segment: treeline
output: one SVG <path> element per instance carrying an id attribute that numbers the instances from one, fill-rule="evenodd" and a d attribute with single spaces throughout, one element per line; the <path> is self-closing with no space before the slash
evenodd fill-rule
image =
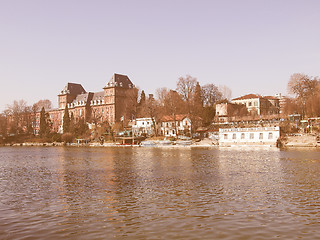
<path id="1" fill-rule="evenodd" d="M 52 109 L 52 104 L 50 100 L 44 99 L 46 100 L 41 100 L 29 106 L 25 100 L 16 100 L 11 104 L 7 105 L 6 109 L 0 114 L 0 141 L 4 141 L 4 140 L 16 142 L 17 141 L 24 141 L 31 138 L 35 137 L 35 131 L 36 115 L 42 108 L 43 112 Z M 41 137 L 49 137 L 54 139 L 53 135 L 57 135 L 55 133 L 51 133 L 50 128 L 50 123 L 48 121 L 48 126 L 46 134 L 43 132 Z"/>
<path id="2" fill-rule="evenodd" d="M 213 84 L 206 84 L 201 86 L 197 79 L 188 75 L 185 77 L 180 77 L 177 82 L 175 89 L 160 88 L 156 90 L 156 96 L 150 95 L 147 98 L 143 89 L 141 93 L 138 101 L 136 117 L 149 117 L 158 121 L 165 115 L 171 116 L 174 118 L 179 114 L 185 114 L 189 116 L 192 122 L 193 130 L 202 125 L 206 126 L 212 123 L 215 116 L 215 106 L 218 102 L 227 101 L 231 96 L 231 90 L 225 86 L 219 87 Z"/>
<path id="3" fill-rule="evenodd" d="M 144 90 L 136 91 L 135 96 L 132 97 L 134 104 L 126 106 L 126 121 L 141 117 L 150 117 L 155 121 L 153 125 L 161 120 L 163 116 L 168 115 L 174 118 L 180 114 L 184 114 L 188 115 L 192 122 L 192 132 L 200 126 L 208 126 L 213 122 L 215 115 L 215 108 L 217 103 L 228 102 L 231 97 L 231 90 L 225 86 L 217 86 L 213 83 L 202 85 L 193 77 L 188 75 L 178 79 L 175 89 L 169 89 L 164 87 L 156 90 L 155 95 L 151 94 L 146 96 Z M 93 114 L 90 120 L 78 119 L 76 121 L 66 106 L 63 122 L 63 128 L 64 136 L 52 131 L 52 124 L 47 112 L 52 109 L 52 103 L 48 100 L 41 100 L 30 106 L 24 100 L 20 100 L 6 106 L 8 107 L 0 114 L 0 141 L 5 138 L 9 141 L 17 136 L 21 136 L 19 141 L 24 141 L 31 138 L 36 141 L 71 141 L 75 138 L 97 138 L 106 133 L 112 134 L 123 129 L 123 123 L 116 123 L 112 125 L 107 122 L 101 123 Z M 299 114 L 303 117 L 320 117 L 320 77 L 312 77 L 299 73 L 295 73 L 290 78 L 288 84 L 288 93 L 294 95 L 291 98 L 287 97 L 283 109 L 285 115 L 294 114 Z M 96 127 L 89 131 L 87 122 Z M 40 113 L 40 121 L 37 122 L 37 113 L 39 118 Z M 36 134 L 35 130 L 36 128 L 41 130 Z M 158 132 L 155 127 L 154 132 Z"/>

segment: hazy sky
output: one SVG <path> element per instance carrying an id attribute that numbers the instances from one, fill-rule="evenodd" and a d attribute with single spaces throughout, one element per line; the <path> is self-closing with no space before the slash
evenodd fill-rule
<path id="1" fill-rule="evenodd" d="M 303 0 L 299 1 L 291 0 L 251 0 L 217 1 L 193 0 L 144 1 L 134 0 L 123 1 L 91 0 L 0 0 L 0 80 L 1 84 L 0 103 L 0 112 L 14 100 L 25 99 L 30 105 L 41 99 L 50 99 L 57 107 L 57 95 L 68 82 L 81 83 L 87 91 L 101 91 L 114 72 L 128 75 L 135 85 L 149 93 L 154 93 L 156 89 L 162 87 L 175 88 L 177 80 L 180 76 L 190 75 L 197 78 L 201 85 L 209 83 L 228 86 L 232 91 L 232 98 L 249 93 L 256 93 L 264 95 L 273 95 L 280 92 L 285 95 L 287 83 L 291 74 L 299 72 L 314 76 L 320 76 L 320 1 Z"/>

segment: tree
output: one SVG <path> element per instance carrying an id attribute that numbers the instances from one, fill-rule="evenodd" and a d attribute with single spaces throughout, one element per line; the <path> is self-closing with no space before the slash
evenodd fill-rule
<path id="1" fill-rule="evenodd" d="M 50 120 L 48 118 L 48 113 L 45 112 L 45 108 L 43 106 L 40 113 L 40 129 L 39 131 L 40 137 L 46 137 L 50 132 Z"/>
<path id="2" fill-rule="evenodd" d="M 126 97 L 124 101 L 123 108 L 121 111 L 122 116 L 124 116 L 124 119 L 126 122 L 132 119 L 136 116 L 137 116 L 137 107 L 138 93 L 138 89 L 136 88 L 126 89 L 125 95 Z"/>
<path id="3" fill-rule="evenodd" d="M 187 77 L 180 77 L 177 83 L 177 87 L 176 88 L 177 92 L 181 95 L 182 99 L 188 103 L 191 99 L 196 87 L 197 83 L 197 79 L 189 75 L 185 76 Z"/>
<path id="4" fill-rule="evenodd" d="M 0 135 L 5 136 L 7 135 L 7 119 L 5 115 L 4 114 L 0 114 Z"/>
<path id="5" fill-rule="evenodd" d="M 220 91 L 222 95 L 222 99 L 230 100 L 232 95 L 232 93 L 231 89 L 224 85 L 220 85 L 218 89 L 219 91 L 219 93 Z"/>
<path id="6" fill-rule="evenodd" d="M 219 101 L 223 100 L 223 94 L 219 91 L 218 87 L 213 84 L 207 84 L 203 86 L 202 87 L 202 94 L 204 105 L 205 106 L 215 106 L 215 104 Z"/>
<path id="7" fill-rule="evenodd" d="M 189 115 L 192 125 L 191 133 L 192 132 L 193 132 L 200 126 L 202 121 L 203 107 L 203 100 L 201 88 L 199 82 L 197 82 L 195 88 L 194 92 L 192 96 L 191 109 L 190 107 Z"/>
<path id="8" fill-rule="evenodd" d="M 317 98 L 319 98 L 319 79 L 316 77 L 314 78 L 304 74 L 298 73 L 294 73 L 296 74 L 291 75 L 290 79 L 288 83 L 288 93 L 290 94 L 294 94 L 297 102 L 300 107 L 299 111 L 304 117 L 307 112 L 309 116 L 316 115 L 317 115 L 315 106 L 314 102 L 317 102 Z"/>
<path id="9" fill-rule="evenodd" d="M 140 95 L 140 99 L 137 105 L 137 114 L 135 114 L 139 117 L 143 117 L 146 114 L 145 111 L 146 98 L 144 90 L 143 89 Z"/>
<path id="10" fill-rule="evenodd" d="M 85 136 L 88 132 L 89 129 L 88 126 L 83 118 L 81 118 L 76 122 L 74 124 L 72 130 L 72 134 L 76 137 L 81 137 Z"/>
<path id="11" fill-rule="evenodd" d="M 174 123 L 175 123 L 176 123 L 176 115 L 185 113 L 185 104 L 183 100 L 179 94 L 175 91 L 174 90 L 170 90 L 166 96 L 164 100 L 164 105 L 163 107 L 167 115 L 171 115 L 173 117 Z M 174 124 L 175 128 L 175 131 L 178 137 L 178 135 L 177 126 Z"/>
<path id="12" fill-rule="evenodd" d="M 144 104 L 146 100 L 146 96 L 144 91 L 143 89 L 140 95 L 140 99 L 138 104 L 140 105 L 140 106 Z"/>
<path id="13" fill-rule="evenodd" d="M 33 104 L 32 109 L 34 112 L 38 112 L 44 108 L 46 112 L 47 111 L 51 109 L 52 109 L 52 103 L 51 101 L 47 99 L 42 99 L 44 100 L 39 100 L 39 101 Z"/>
<path id="14" fill-rule="evenodd" d="M 145 103 L 144 111 L 146 114 L 146 116 L 151 118 L 153 125 L 153 129 L 156 136 L 158 135 L 156 124 L 157 121 L 155 120 L 159 119 L 159 103 L 154 99 L 152 95 L 150 96 L 149 94 L 149 96 Z"/>
<path id="15" fill-rule="evenodd" d="M 165 99 L 169 91 L 166 87 L 162 87 L 164 88 L 160 88 L 156 89 L 156 98 L 160 105 L 163 106 L 164 104 Z"/>
<path id="16" fill-rule="evenodd" d="M 63 133 L 66 133 L 70 131 L 70 118 L 69 113 L 68 106 L 66 105 L 63 118 Z"/>
<path id="17" fill-rule="evenodd" d="M 18 134 L 24 132 L 26 132 L 31 124 L 30 115 L 31 111 L 31 107 L 27 106 L 27 102 L 24 100 L 18 100 L 20 101 L 15 100 L 12 105 L 7 105 L 7 109 L 4 110 L 4 114 L 6 115 L 8 122 L 9 128 L 10 133 Z"/>

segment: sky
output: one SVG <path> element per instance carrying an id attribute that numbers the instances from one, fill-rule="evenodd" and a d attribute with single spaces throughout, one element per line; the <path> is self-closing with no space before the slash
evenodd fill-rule
<path id="1" fill-rule="evenodd" d="M 252 93 L 264 95 L 287 94 L 287 84 L 292 73 L 304 73 L 311 76 L 320 76 L 320 1 L 316 0 L 165 0 L 158 1 L 148 0 L 27 0 L 0 0 L 0 112 L 15 100 L 24 99 L 30 105 L 42 99 L 49 99 L 57 108 L 57 96 L 68 82 L 80 83 L 88 91 L 101 91 L 114 73 L 127 74 L 133 83 L 148 94 L 154 93 L 157 88 L 165 87 L 175 90 L 178 77 L 190 75 L 196 78 L 201 85 L 212 83 L 218 86 L 225 85 L 231 89 L 233 98 Z"/>

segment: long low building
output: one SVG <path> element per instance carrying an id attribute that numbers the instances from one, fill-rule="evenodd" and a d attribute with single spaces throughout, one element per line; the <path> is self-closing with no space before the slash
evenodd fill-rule
<path id="1" fill-rule="evenodd" d="M 219 145 L 223 146 L 242 145 L 272 145 L 276 146 L 277 141 L 280 137 L 280 130 L 279 125 L 275 127 L 265 127 L 243 128 L 229 128 L 219 129 Z"/>

